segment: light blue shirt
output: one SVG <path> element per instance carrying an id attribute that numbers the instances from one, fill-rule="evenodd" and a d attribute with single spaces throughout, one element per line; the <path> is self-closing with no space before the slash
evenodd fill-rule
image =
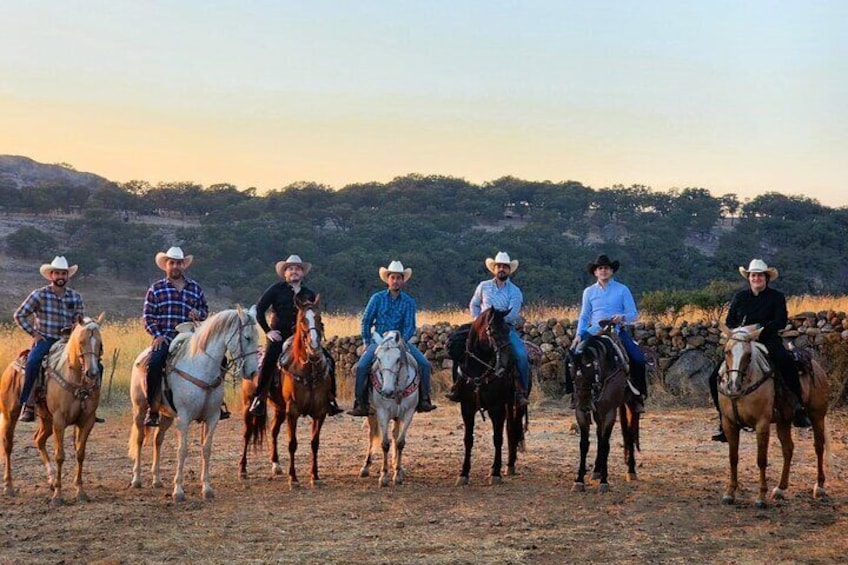
<path id="1" fill-rule="evenodd" d="M 634 323 L 638 317 L 638 312 L 632 295 L 628 287 L 611 278 L 605 289 L 598 282 L 586 288 L 583 293 L 581 311 L 577 328 L 578 335 L 582 335 L 590 327 L 602 320 L 607 320 L 616 315 L 624 315 L 624 323 Z"/>
<path id="2" fill-rule="evenodd" d="M 498 287 L 494 278 L 482 282 L 478 285 L 472 297 L 469 307 L 472 318 L 476 319 L 482 311 L 492 308 L 499 310 L 505 310 L 510 309 L 510 313 L 504 318 L 507 323 L 513 325 L 519 316 L 523 301 L 523 295 L 519 288 L 508 279 L 502 287 Z"/>

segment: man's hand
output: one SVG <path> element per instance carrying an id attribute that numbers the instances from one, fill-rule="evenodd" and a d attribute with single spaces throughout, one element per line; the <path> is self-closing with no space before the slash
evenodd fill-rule
<path id="1" fill-rule="evenodd" d="M 165 337 L 163 336 L 158 336 L 153 340 L 152 349 L 155 351 L 159 350 L 161 347 L 165 342 Z"/>
<path id="2" fill-rule="evenodd" d="M 270 341 L 274 342 L 278 342 L 282 340 L 282 336 L 280 332 L 277 330 L 272 330 L 266 334 L 266 338 Z"/>

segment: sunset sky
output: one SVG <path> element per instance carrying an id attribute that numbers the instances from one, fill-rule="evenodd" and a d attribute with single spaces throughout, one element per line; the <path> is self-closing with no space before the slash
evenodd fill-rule
<path id="1" fill-rule="evenodd" d="M 37 1 L 0 4 L 0 154 L 24 155 L 45 163 L 65 162 L 114 180 L 226 182 L 267 191 L 298 181 L 317 181 L 337 188 L 353 182 L 384 181 L 410 173 L 453 175 L 478 183 L 508 175 L 533 180 L 575 180 L 596 188 L 643 183 L 657 190 L 702 186 L 717 195 L 734 192 L 743 198 L 771 191 L 810 196 L 830 206 L 848 206 L 848 1 L 652 1 L 616 2 L 526 1 L 209 1 Z"/>

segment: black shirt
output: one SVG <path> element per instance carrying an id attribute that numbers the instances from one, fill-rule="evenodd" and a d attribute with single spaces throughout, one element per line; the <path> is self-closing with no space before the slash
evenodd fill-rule
<path id="1" fill-rule="evenodd" d="M 737 327 L 754 324 L 760 324 L 763 328 L 759 341 L 763 342 L 779 340 L 778 332 L 784 329 L 787 323 L 788 317 L 785 295 L 779 291 L 767 287 L 756 296 L 750 289 L 743 290 L 734 295 L 726 320 L 727 327 L 732 329 Z"/>
<path id="2" fill-rule="evenodd" d="M 257 321 L 266 333 L 272 330 L 279 330 L 284 341 L 293 334 L 297 318 L 297 313 L 294 301 L 294 290 L 286 281 L 279 281 L 268 288 L 259 299 L 256 306 L 257 310 Z M 298 296 L 303 300 L 314 301 L 316 297 L 315 292 L 302 285 Z M 274 314 L 274 318 L 272 322 L 272 328 L 268 323 L 265 315 L 269 307 Z"/>

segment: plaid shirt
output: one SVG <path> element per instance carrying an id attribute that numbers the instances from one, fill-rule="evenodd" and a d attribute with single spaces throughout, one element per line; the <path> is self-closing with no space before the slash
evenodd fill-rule
<path id="1" fill-rule="evenodd" d="M 372 326 L 380 335 L 387 331 L 399 331 L 406 342 L 414 335 L 416 328 L 416 312 L 417 308 L 415 300 L 409 295 L 401 291 L 397 298 L 392 298 L 389 291 L 385 290 L 376 293 L 371 297 L 361 320 L 361 334 L 365 344 L 370 346 Z"/>
<path id="2" fill-rule="evenodd" d="M 66 287 L 63 296 L 56 295 L 49 285 L 32 291 L 14 314 L 14 321 L 25 331 L 33 337 L 37 333 L 47 338 L 57 339 L 61 338 L 61 329 L 72 326 L 76 317 L 84 315 L 84 307 L 82 297 L 78 292 Z M 34 317 L 34 324 L 29 320 Z"/>
<path id="3" fill-rule="evenodd" d="M 143 308 L 143 317 L 146 331 L 154 337 L 164 336 L 168 342 L 176 336 L 175 327 L 179 324 L 190 320 L 189 314 L 193 310 L 197 311 L 199 320 L 205 320 L 208 314 L 208 306 L 203 291 L 195 280 L 186 278 L 184 288 L 180 291 L 166 278 L 158 281 L 151 286 L 147 293 Z"/>

